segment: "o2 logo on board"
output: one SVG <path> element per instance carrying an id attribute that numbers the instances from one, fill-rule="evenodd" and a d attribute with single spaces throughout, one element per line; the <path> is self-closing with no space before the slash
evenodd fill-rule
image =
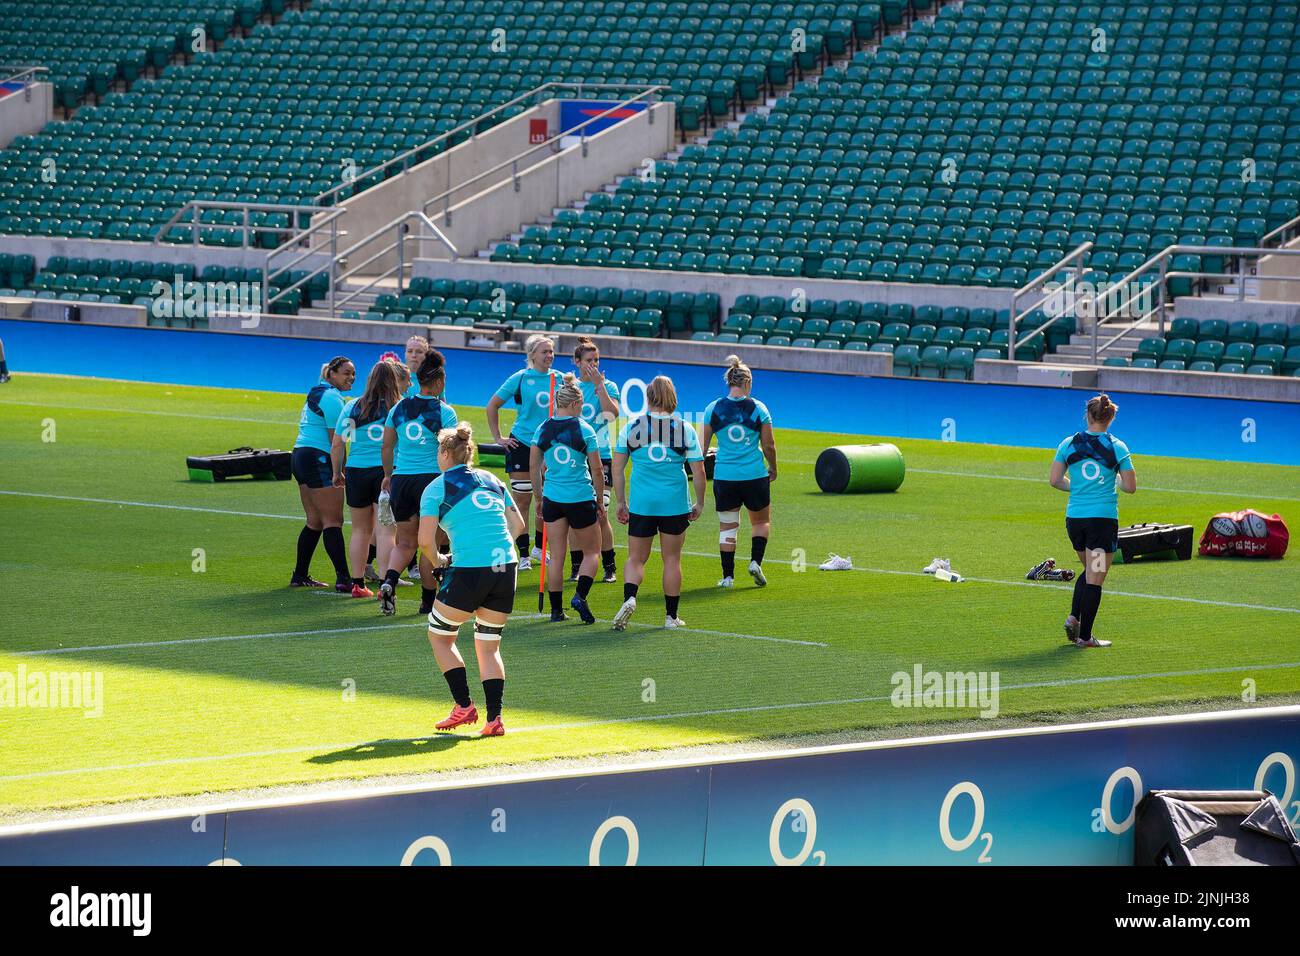
<path id="1" fill-rule="evenodd" d="M 963 853 L 982 841 L 983 847 L 977 857 L 977 863 L 991 863 L 991 853 L 993 838 L 991 832 L 982 830 L 985 816 L 985 804 L 982 792 L 978 785 L 968 780 L 953 786 L 945 796 L 940 809 L 938 824 L 940 837 L 947 849 L 955 853 Z M 973 818 L 968 832 L 959 836 L 953 834 L 951 817 L 954 806 L 962 796 L 969 797 L 973 808 Z"/>
<path id="2" fill-rule="evenodd" d="M 791 798 L 781 805 L 774 815 L 769 832 L 769 852 L 774 863 L 779 866 L 801 866 L 811 858 L 819 867 L 826 864 L 826 852 L 815 849 L 817 830 L 817 819 L 813 807 L 807 800 L 800 798 Z M 790 831 L 803 837 L 798 851 L 792 856 L 787 856 L 781 847 L 781 836 L 784 831 L 787 818 L 790 818 Z"/>

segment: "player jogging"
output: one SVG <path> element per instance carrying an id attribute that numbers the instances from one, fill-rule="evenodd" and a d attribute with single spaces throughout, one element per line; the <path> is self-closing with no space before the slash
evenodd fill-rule
<path id="1" fill-rule="evenodd" d="M 532 335 L 525 342 L 527 366 L 509 376 L 489 401 L 486 411 L 487 423 L 495 441 L 506 448 L 505 469 L 509 476 L 512 497 L 525 521 L 525 527 L 517 544 L 520 555 L 519 570 L 528 570 L 531 566 L 528 553 L 527 526 L 533 492 L 530 476 L 531 461 L 530 442 L 538 427 L 551 413 L 551 395 L 557 385 L 557 375 L 551 368 L 554 358 L 554 341 L 545 335 Z M 516 419 L 509 435 L 503 439 L 500 432 L 499 410 L 509 400 L 518 406 Z M 541 560 L 541 528 L 536 528 L 531 558 Z"/>
<path id="2" fill-rule="evenodd" d="M 488 472 L 470 468 L 475 452 L 470 423 L 462 423 L 438 435 L 438 464 L 442 472 L 425 490 L 420 500 L 419 543 L 425 554 L 433 555 L 440 566 L 448 560 L 434 547 L 439 528 L 451 538 L 453 565 L 448 566 L 428 617 L 430 645 L 455 702 L 449 717 L 435 725 L 439 731 L 478 722 L 478 712 L 470 696 L 465 665 L 455 644 L 460 626 L 473 616 L 476 654 L 487 710 L 482 736 L 499 736 L 505 733 L 501 718 L 505 673 L 500 648 L 503 631 L 514 605 L 518 556 L 513 543 L 525 524 L 501 481 Z"/>
<path id="3" fill-rule="evenodd" d="M 735 355 L 728 357 L 724 380 L 729 390 L 727 396 L 716 400 L 706 407 L 700 433 L 700 447 L 706 452 L 715 434 L 718 442 L 713 479 L 715 506 L 720 525 L 719 546 L 723 576 L 717 586 L 730 589 L 734 583 L 735 556 L 741 505 L 747 510 L 751 529 L 751 556 L 748 572 L 759 587 L 767 585 L 762 564 L 770 532 L 770 486 L 777 476 L 777 462 L 771 415 L 765 405 L 751 397 L 753 372 Z"/>
<path id="4" fill-rule="evenodd" d="M 381 457 L 384 471 L 381 489 L 390 493 L 390 503 L 396 526 L 394 547 L 390 555 L 380 557 L 386 561 L 386 574 L 378 590 L 382 614 L 391 615 L 396 611 L 395 593 L 399 577 L 418 547 L 418 529 L 421 495 L 438 474 L 439 433 L 458 424 L 456 412 L 437 397 L 445 385 L 445 365 L 442 353 L 430 349 L 416 373 L 421 393 L 413 398 L 403 398 L 390 410 L 386 419 Z M 421 557 L 420 566 L 422 591 L 421 614 L 429 614 L 436 590 L 432 552 L 426 550 Z"/>
<path id="5" fill-rule="evenodd" d="M 1050 485 L 1070 495 L 1065 518 L 1067 534 L 1085 570 L 1075 581 L 1071 611 L 1064 624 L 1067 637 L 1078 647 L 1107 647 L 1111 642 L 1094 637 L 1093 628 L 1102 595 L 1102 587 L 1118 544 L 1118 496 L 1116 485 L 1129 495 L 1136 491 L 1136 477 L 1127 445 L 1107 432 L 1119 408 L 1105 393 L 1088 400 L 1086 407 L 1086 430 L 1065 439 L 1058 448 L 1050 470 Z"/>
<path id="6" fill-rule="evenodd" d="M 593 428 L 596 434 L 605 490 L 601 503 L 604 507 L 599 519 L 601 559 L 603 567 L 603 583 L 614 583 L 617 579 L 613 531 L 608 515 L 609 489 L 612 482 L 612 456 L 609 431 L 610 422 L 616 420 L 619 414 L 620 390 L 614 382 L 606 380 L 599 367 L 600 355 L 598 347 L 589 338 L 581 337 L 575 349 L 574 360 L 583 397 L 582 419 Z M 582 554 L 581 550 L 574 549 L 570 551 L 571 563 L 570 581 L 578 580 Z"/>
<path id="7" fill-rule="evenodd" d="M 647 413 L 623 425 L 616 440 L 613 455 L 613 485 L 619 522 L 628 525 L 628 553 L 624 569 L 624 602 L 614 618 L 614 630 L 624 630 L 637 607 L 636 596 L 656 534 L 658 533 L 663 564 L 663 588 L 666 611 L 665 628 L 683 627 L 686 623 L 677 616 L 682 582 L 681 555 L 686 529 L 701 513 L 705 491 L 703 457 L 696 432 L 675 413 L 678 398 L 670 378 L 658 375 L 646 388 Z M 682 462 L 690 462 L 694 492 L 694 505 L 689 496 Z M 625 482 L 625 472 L 629 459 L 633 466 L 629 487 Z"/>
<path id="8" fill-rule="evenodd" d="M 327 585 L 310 577 L 310 563 L 318 543 L 323 536 L 326 551 L 335 569 L 335 591 L 351 594 L 352 584 L 342 530 L 344 494 L 341 484 L 336 487 L 331 459 L 334 431 L 345 402 L 343 394 L 351 388 L 356 376 L 355 367 L 348 357 L 337 356 L 321 369 L 320 380 L 307 394 L 300 417 L 299 430 L 291 456 L 291 471 L 298 485 L 306 521 L 297 541 L 297 560 L 290 587 L 323 588 Z"/>
<path id="9" fill-rule="evenodd" d="M 345 488 L 345 498 L 351 514 L 351 534 L 349 554 L 351 568 L 352 598 L 367 598 L 375 596 L 365 584 L 365 572 L 371 550 L 376 548 L 375 506 L 378 501 L 384 476 L 382 461 L 383 436 L 388 412 L 400 400 L 405 382 L 399 373 L 400 365 L 380 360 L 370 371 L 363 395 L 344 404 L 332 437 L 333 486 Z M 390 542 L 384 554 L 392 552 Z"/>
<path id="10" fill-rule="evenodd" d="M 538 497 L 538 522 L 545 522 L 550 551 L 544 571 L 550 602 L 552 623 L 567 620 L 562 605 L 563 594 L 564 542 L 576 547 L 582 555 L 576 593 L 570 604 L 586 625 L 597 620 L 588 607 L 587 598 L 598 567 L 600 539 L 599 521 L 604 514 L 604 481 L 595 429 L 581 418 L 583 395 L 575 376 L 568 372 L 555 394 L 555 415 L 541 424 L 531 439 L 531 467 L 532 483 Z"/>

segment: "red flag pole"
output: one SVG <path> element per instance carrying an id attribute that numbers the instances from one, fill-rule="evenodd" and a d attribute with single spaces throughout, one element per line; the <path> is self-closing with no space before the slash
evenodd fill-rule
<path id="1" fill-rule="evenodd" d="M 542 522 L 541 569 L 539 576 L 538 607 L 539 613 L 543 613 L 545 604 L 546 580 L 548 569 L 548 539 L 547 530 L 544 522 Z M 554 373 L 551 369 L 548 409 L 548 417 L 553 417 L 554 411 L 555 390 L 554 381 Z M 536 494 L 540 495 L 540 490 L 537 490 Z"/>

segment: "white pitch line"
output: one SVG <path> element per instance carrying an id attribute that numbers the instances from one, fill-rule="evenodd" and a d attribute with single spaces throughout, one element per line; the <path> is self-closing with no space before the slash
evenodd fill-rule
<path id="1" fill-rule="evenodd" d="M 338 743 L 322 743 L 286 748 L 178 758 L 83 768 L 73 768 L 0 776 L 0 783 L 74 775 L 147 769 L 157 767 L 196 764 L 324 751 L 336 751 L 378 745 L 436 739 L 441 735 L 432 733 L 421 737 Z M 893 694 L 887 695 L 713 709 L 685 712 L 515 727 L 510 730 L 511 734 L 559 731 L 604 726 L 824 707 L 891 701 Z M 1300 668 L 1300 662 L 1282 663 L 1123 675 L 1110 675 L 1001 685 L 999 690 L 1024 690 L 1143 680 Z"/>
<path id="2" fill-rule="evenodd" d="M 299 521 L 304 520 L 299 516 L 249 512 L 156 503 L 69 496 L 7 490 L 0 490 L 2 495 L 162 509 Z M 1300 608 L 1251 604 L 1189 597 L 1109 590 L 1107 594 L 1136 598 L 1285 613 L 1300 613 Z M 1044 588 L 1062 587 L 1039 582 L 976 578 L 970 577 L 965 581 L 1011 586 L 1030 586 Z M 869 573 L 911 576 L 920 576 L 923 572 L 863 567 L 856 567 L 851 570 Z M 686 555 L 700 557 L 716 557 L 716 552 L 682 551 Z M 788 565 L 793 562 L 771 559 L 771 563 Z"/>
<path id="3" fill-rule="evenodd" d="M 287 427 L 295 426 L 297 421 L 243 417 L 197 414 L 156 410 L 78 406 L 76 405 L 60 405 L 36 402 L 10 401 L 0 401 L 0 408 L 7 405 L 84 412 L 99 412 L 113 414 L 133 414 L 203 420 L 251 423 Z"/>

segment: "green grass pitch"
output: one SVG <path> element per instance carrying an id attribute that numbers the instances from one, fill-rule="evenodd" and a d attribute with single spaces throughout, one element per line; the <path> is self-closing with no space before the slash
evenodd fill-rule
<path id="1" fill-rule="evenodd" d="M 687 537 L 682 631 L 663 631 L 658 558 L 652 559 L 634 628 L 615 634 L 606 623 L 553 625 L 521 616 L 535 611 L 537 571 L 521 575 L 521 597 L 505 640 L 507 737 L 486 740 L 431 731 L 450 706 L 410 590 L 401 590 L 398 617 L 383 619 L 374 603 L 286 588 L 301 515 L 292 482 L 190 483 L 184 456 L 244 446 L 291 447 L 301 396 L 25 375 L 0 392 L 0 673 L 75 671 L 102 675 L 102 715 L 51 707 L 0 708 L 0 814 L 262 786 L 487 766 L 778 736 L 966 720 L 979 729 L 976 709 L 901 709 L 891 705 L 892 675 L 920 664 L 925 670 L 999 673 L 1001 716 L 1074 715 L 1101 708 L 1176 704 L 1193 710 L 1240 702 L 1248 679 L 1262 704 L 1300 691 L 1300 563 L 1230 560 L 1118 566 L 1109 579 L 1097 630 L 1115 646 L 1084 652 L 1066 645 L 1061 629 L 1071 586 L 1024 581 L 1026 569 L 1048 555 L 1076 567 L 1062 528 L 1065 497 L 1046 485 L 1050 450 L 903 440 L 908 476 L 896 494 L 838 497 L 817 492 L 811 466 L 821 448 L 856 436 L 777 430 L 782 472 L 776 484 L 767 589 L 759 592 L 744 573 L 733 591 L 719 591 L 713 503 Z M 1142 456 L 1136 449 L 1140 494 L 1122 501 L 1122 521 L 1204 522 L 1217 511 L 1245 507 L 1296 515 L 1300 469 Z M 938 554 L 969 580 L 945 585 L 917 572 Z M 591 605 L 606 622 L 622 600 L 619 585 L 596 585 Z M 850 556 L 858 570 L 834 574 L 816 570 L 829 551 Z M 459 411 L 485 433 L 481 408 Z M 316 576 L 328 577 L 324 551 L 317 551 Z M 739 564 L 746 564 L 748 531 L 742 526 Z M 470 688 L 479 691 L 470 641 Z"/>

